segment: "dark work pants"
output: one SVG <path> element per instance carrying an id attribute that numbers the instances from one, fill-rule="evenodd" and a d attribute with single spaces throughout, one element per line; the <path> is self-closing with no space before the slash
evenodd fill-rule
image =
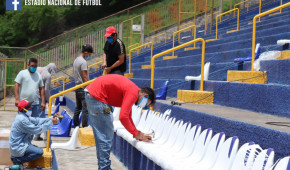
<path id="1" fill-rule="evenodd" d="M 116 74 L 123 75 L 124 77 L 124 72 L 122 72 L 119 70 L 115 70 L 115 71 L 108 73 L 111 74 Z"/>
<path id="2" fill-rule="evenodd" d="M 81 88 L 76 90 L 75 89 L 76 99 L 76 105 L 74 115 L 74 125 L 76 126 L 80 126 L 79 123 L 80 125 L 79 118 L 80 112 L 82 112 L 82 127 L 87 127 L 88 125 L 88 114 L 87 107 L 85 99 L 85 93 L 83 88 Z"/>

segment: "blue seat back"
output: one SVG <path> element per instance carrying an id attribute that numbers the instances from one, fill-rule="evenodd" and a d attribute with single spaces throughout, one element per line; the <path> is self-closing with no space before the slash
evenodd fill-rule
<path id="1" fill-rule="evenodd" d="M 167 90 L 168 86 L 168 82 L 170 81 L 165 81 L 162 85 L 162 86 L 159 92 L 156 96 L 156 99 L 162 100 L 166 100 Z"/>
<path id="2" fill-rule="evenodd" d="M 63 101 L 60 101 L 60 97 L 57 97 L 55 101 L 55 105 L 61 104 L 59 105 L 64 106 L 66 106 L 66 98 L 67 97 L 63 96 Z"/>

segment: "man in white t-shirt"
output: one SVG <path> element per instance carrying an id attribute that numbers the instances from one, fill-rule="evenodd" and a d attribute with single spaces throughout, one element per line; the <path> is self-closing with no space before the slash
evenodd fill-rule
<path id="1" fill-rule="evenodd" d="M 45 108 L 45 101 L 44 86 L 41 75 L 40 74 L 36 72 L 37 68 L 37 59 L 35 58 L 30 58 L 28 62 L 28 68 L 19 72 L 16 77 L 15 80 L 15 105 L 17 108 L 19 101 L 24 100 L 26 100 L 30 102 L 33 102 L 31 107 L 32 111 L 32 117 L 41 117 L 43 112 L 42 112 Z M 36 135 L 35 140 L 43 140 L 40 136 L 40 134 Z M 39 94 L 41 99 L 41 104 L 39 98 Z"/>
<path id="2" fill-rule="evenodd" d="M 73 64 L 73 69 L 75 84 L 78 85 L 83 83 L 89 80 L 88 71 L 88 65 L 86 60 L 88 60 L 90 56 L 93 51 L 92 46 L 88 44 L 82 46 L 82 51 L 80 55 L 75 60 Z M 79 117 L 81 111 L 82 113 L 82 127 L 87 127 L 88 125 L 88 113 L 85 98 L 84 88 L 80 88 L 76 90 L 75 89 L 76 99 L 76 105 L 74 115 L 73 122 L 75 126 L 80 126 Z"/>

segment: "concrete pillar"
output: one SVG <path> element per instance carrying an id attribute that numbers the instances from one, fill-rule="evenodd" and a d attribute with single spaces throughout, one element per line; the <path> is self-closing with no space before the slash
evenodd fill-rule
<path id="1" fill-rule="evenodd" d="M 220 10 L 222 14 L 223 1 L 224 0 L 219 0 L 219 12 Z"/>
<path id="2" fill-rule="evenodd" d="M 144 31 L 145 25 L 145 14 L 142 14 L 141 19 L 141 31 L 142 29 L 141 36 L 141 45 L 144 44 L 144 38 L 145 34 L 144 36 L 145 32 L 144 33 L 145 29 Z"/>
<path id="3" fill-rule="evenodd" d="M 118 34 L 118 38 L 122 40 L 122 27 L 123 23 L 120 23 L 119 26 Z"/>

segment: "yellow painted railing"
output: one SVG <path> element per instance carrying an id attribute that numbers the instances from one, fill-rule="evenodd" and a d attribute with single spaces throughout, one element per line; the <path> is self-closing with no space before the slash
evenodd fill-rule
<path id="1" fill-rule="evenodd" d="M 182 2 L 181 1 L 183 0 L 179 0 L 179 6 L 178 4 L 179 9 L 178 18 L 178 25 L 177 30 L 179 31 L 181 28 L 181 14 L 194 14 L 194 20 L 193 25 L 196 25 L 196 18 L 197 4 L 197 0 L 194 1 L 194 10 L 193 12 L 187 11 L 181 11 Z M 180 41 L 180 34 L 178 34 L 178 41 Z"/>
<path id="2" fill-rule="evenodd" d="M 131 48 L 132 49 L 133 46 L 134 48 L 140 46 L 140 44 L 138 43 L 134 43 L 136 44 L 130 45 L 127 49 L 129 52 Z M 139 55 L 139 50 L 137 50 L 137 55 Z"/>
<path id="3" fill-rule="evenodd" d="M 252 57 L 251 70 L 254 71 L 254 67 L 253 66 L 255 59 L 255 52 L 256 36 L 256 25 L 257 19 L 261 19 L 260 18 L 274 12 L 282 9 L 286 7 L 290 6 L 290 2 L 288 3 L 287 3 L 278 7 L 274 8 L 260 14 L 256 15 L 253 19 L 253 27 L 252 42 Z"/>
<path id="4" fill-rule="evenodd" d="M 234 32 L 239 30 L 239 9 L 237 8 L 235 8 L 226 12 L 216 16 L 216 38 L 214 39 L 209 39 L 205 41 L 208 42 L 218 40 L 218 18 L 229 13 L 237 11 L 237 29 L 235 30 L 227 31 L 227 33 Z"/>
<path id="5" fill-rule="evenodd" d="M 282 9 L 280 9 L 280 12 L 275 13 L 268 16 L 272 16 L 277 14 L 281 14 L 282 13 Z M 283 5 L 283 0 L 280 0 L 280 5 Z"/>
<path id="6" fill-rule="evenodd" d="M 193 40 L 185 43 L 176 47 L 170 49 L 155 55 L 151 58 L 151 88 L 154 89 L 154 75 L 155 63 L 155 59 L 162 56 L 174 51 L 185 47 L 189 45 L 193 44 L 197 42 L 202 42 L 202 47 L 201 64 L 201 78 L 200 87 L 200 91 L 203 91 L 203 87 L 204 81 L 203 83 L 204 77 L 204 67 L 205 49 L 205 43 L 204 39 L 200 38 Z"/>
<path id="7" fill-rule="evenodd" d="M 62 79 L 63 81 L 63 92 L 65 88 L 65 77 L 63 76 L 61 76 L 57 78 L 50 81 L 53 83 L 53 88 L 57 87 L 55 85 L 55 81 Z"/>
<path id="8" fill-rule="evenodd" d="M 217 11 L 212 14 L 215 15 L 217 14 L 217 15 L 221 13 L 221 11 Z M 220 17 L 220 21 L 221 23 L 221 19 Z"/>
<path id="9" fill-rule="evenodd" d="M 52 116 L 51 115 L 51 112 L 52 100 L 56 98 L 56 97 L 63 96 L 64 96 L 64 94 L 68 93 L 80 88 L 88 85 L 92 82 L 95 81 L 93 80 L 95 79 L 91 80 L 76 86 L 69 89 L 63 91 L 54 95 L 49 98 L 48 109 L 48 117 Z M 46 151 L 49 152 L 50 135 L 50 131 L 51 130 L 47 131 L 47 140 Z"/>
<path id="10" fill-rule="evenodd" d="M 5 67 L 4 70 L 4 96 L 3 94 L 4 99 L 3 104 L 5 112 L 6 111 L 18 111 L 16 110 L 7 110 L 6 107 L 6 99 L 8 95 L 7 94 L 7 87 L 13 87 L 11 88 L 15 87 L 15 84 L 11 85 L 7 84 L 7 72 L 7 68 L 8 62 L 23 62 L 23 69 L 27 68 L 26 67 L 26 62 L 25 60 L 11 59 L 6 58 L 4 59 L 0 59 L 1 62 L 5 62 L 4 67 Z M 12 78 L 10 77 L 8 77 L 8 78 Z"/>
<path id="11" fill-rule="evenodd" d="M 194 33 L 194 39 L 196 39 L 196 26 L 194 25 L 187 27 L 173 33 L 173 47 L 172 48 L 174 49 L 175 44 L 174 46 L 175 42 L 174 44 L 175 40 L 175 35 L 186 30 L 191 29 L 192 29 L 192 30 Z M 172 56 L 174 56 L 174 52 L 175 50 L 172 51 Z M 196 48 L 196 44 L 194 42 L 194 48 Z"/>
<path id="12" fill-rule="evenodd" d="M 130 38 L 130 43 L 128 42 L 128 44 L 132 45 L 133 43 L 133 37 L 135 34 L 140 35 L 140 38 L 141 36 L 142 28 L 141 26 L 141 30 L 140 33 L 134 33 L 133 31 L 133 27 L 132 29 L 134 19 L 139 17 L 142 18 L 142 15 L 138 15 L 138 16 L 133 17 L 126 20 L 122 21 L 122 23 L 129 22 L 130 22 L 130 37 L 121 37 L 124 38 L 122 39 L 127 38 L 127 39 L 129 42 L 128 38 L 129 40 Z M 140 45 L 141 43 L 141 38 L 140 39 Z"/>
<path id="13" fill-rule="evenodd" d="M 185 26 L 191 25 L 189 26 L 195 25 L 194 22 L 190 22 L 188 23 L 187 23 L 183 25 L 180 26 L 180 28 L 187 27 Z M 192 30 L 192 36 L 194 36 L 194 32 Z"/>
<path id="14" fill-rule="evenodd" d="M 134 48 L 129 51 L 129 74 L 131 74 L 131 53 L 134 51 L 146 46 L 150 45 L 151 47 L 151 57 L 152 59 L 153 51 L 153 43 L 152 42 L 148 42 L 148 43 L 142 45 L 138 47 Z"/>
<path id="15" fill-rule="evenodd" d="M 88 66 L 88 70 L 92 67 L 97 66 L 97 65 L 102 63 L 104 61 L 99 61 L 96 63 L 92 64 Z"/>
<path id="16" fill-rule="evenodd" d="M 129 46 L 128 49 L 132 49 L 131 48 L 136 46 L 140 46 L 140 44 L 139 43 L 135 43 L 135 44 Z"/>
<path id="17" fill-rule="evenodd" d="M 242 4 L 247 3 L 247 13 L 249 9 L 249 0 L 244 0 L 246 1 L 243 1 L 234 5 L 234 8 L 237 8 L 237 6 Z"/>
<path id="18" fill-rule="evenodd" d="M 70 78 L 69 74 L 70 76 L 69 72 L 73 71 L 73 68 L 69 69 L 66 71 L 66 82 L 70 82 L 70 79 L 69 76 Z"/>
<path id="19" fill-rule="evenodd" d="M 165 37 L 165 46 L 167 42 L 166 41 L 167 37 L 167 33 L 165 32 L 163 33 L 162 33 L 158 35 L 152 37 L 151 40 L 152 44 L 154 41 L 153 40 L 158 37 L 162 36 L 163 34 Z"/>

